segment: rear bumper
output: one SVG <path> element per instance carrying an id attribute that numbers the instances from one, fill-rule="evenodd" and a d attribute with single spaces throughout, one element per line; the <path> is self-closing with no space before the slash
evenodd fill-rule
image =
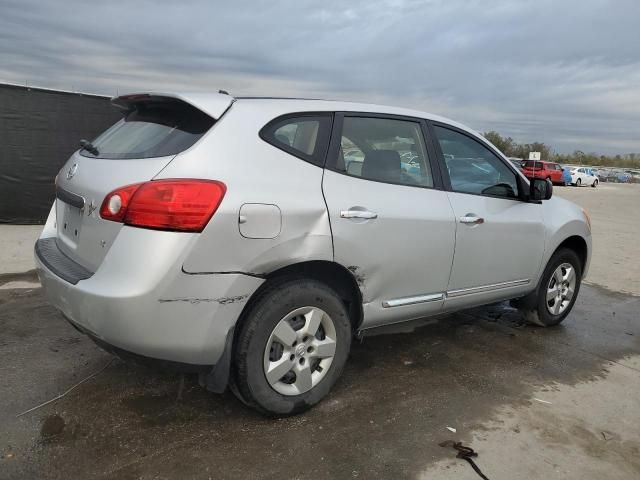
<path id="1" fill-rule="evenodd" d="M 184 257 L 195 240 L 196 235 L 172 232 L 162 232 L 124 227 L 109 250 L 98 270 L 88 278 L 79 280 L 74 285 L 52 270 L 50 258 L 55 258 L 55 241 L 48 240 L 49 253 L 37 248 L 35 258 L 37 270 L 46 296 L 71 322 L 98 342 L 139 356 L 197 366 L 215 365 L 224 352 L 227 334 L 234 326 L 247 300 L 264 280 L 241 274 L 215 274 L 197 275 L 185 274 L 181 268 Z"/>

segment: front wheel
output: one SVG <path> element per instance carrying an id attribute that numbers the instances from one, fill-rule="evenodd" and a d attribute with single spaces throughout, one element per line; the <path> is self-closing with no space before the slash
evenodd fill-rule
<path id="1" fill-rule="evenodd" d="M 527 321 L 533 324 L 545 327 L 557 325 L 565 319 L 573 307 L 580 289 L 582 274 L 582 266 L 579 258 L 573 250 L 565 249 L 559 249 L 552 257 L 546 267 L 541 280 L 530 307 L 521 309 Z"/>
<path id="2" fill-rule="evenodd" d="M 311 279 L 293 278 L 275 282 L 262 292 L 253 304 L 240 331 L 235 350 L 234 385 L 233 391 L 246 404 L 267 415 L 278 416 L 293 415 L 307 410 L 325 397 L 340 375 L 348 357 L 351 340 L 351 324 L 344 303 L 334 291 L 322 283 Z"/>

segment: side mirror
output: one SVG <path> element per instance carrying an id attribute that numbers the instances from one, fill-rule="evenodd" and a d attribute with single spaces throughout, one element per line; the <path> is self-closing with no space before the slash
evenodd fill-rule
<path id="1" fill-rule="evenodd" d="M 530 181 L 530 200 L 534 201 L 538 201 L 547 200 L 551 198 L 553 193 L 553 186 L 552 182 L 548 179 L 532 178 Z"/>

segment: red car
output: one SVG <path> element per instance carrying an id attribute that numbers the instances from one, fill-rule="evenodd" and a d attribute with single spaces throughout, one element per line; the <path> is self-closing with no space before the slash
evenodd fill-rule
<path id="1" fill-rule="evenodd" d="M 523 162 L 522 171 L 527 178 L 535 178 L 548 179 L 555 184 L 564 184 L 563 175 L 563 169 L 559 164 L 545 161 L 535 161 L 529 160 Z"/>

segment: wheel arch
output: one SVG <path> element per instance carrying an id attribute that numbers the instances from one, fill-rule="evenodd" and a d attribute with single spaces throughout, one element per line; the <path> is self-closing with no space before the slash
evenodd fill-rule
<path id="1" fill-rule="evenodd" d="M 548 263 L 558 251 L 564 248 L 570 249 L 576 253 L 580 261 L 582 273 L 582 278 L 584 278 L 588 261 L 589 247 L 587 242 L 584 237 L 576 234 L 567 237 L 558 244 L 542 265 L 539 277 L 535 285 L 535 289 L 526 295 L 513 300 L 518 308 L 530 309 L 535 307 L 537 297 L 537 293 L 543 280 L 543 275 Z"/>
<path id="2" fill-rule="evenodd" d="M 578 235 L 572 235 L 564 240 L 557 246 L 552 255 L 562 248 L 567 248 L 575 252 L 578 256 L 580 260 L 581 264 L 581 269 L 584 275 L 587 265 L 588 253 L 588 248 L 586 240 L 582 237 Z"/>
<path id="3" fill-rule="evenodd" d="M 362 295 L 355 276 L 350 270 L 338 263 L 326 260 L 312 260 L 291 264 L 272 271 L 264 276 L 265 281 L 251 296 L 247 302 L 236 324 L 236 331 L 239 331 L 241 324 L 245 319 L 253 304 L 260 296 L 264 290 L 268 288 L 275 282 L 279 282 L 291 278 L 305 278 L 320 281 L 335 291 L 345 303 L 354 332 L 358 329 L 362 322 L 363 316 Z"/>

